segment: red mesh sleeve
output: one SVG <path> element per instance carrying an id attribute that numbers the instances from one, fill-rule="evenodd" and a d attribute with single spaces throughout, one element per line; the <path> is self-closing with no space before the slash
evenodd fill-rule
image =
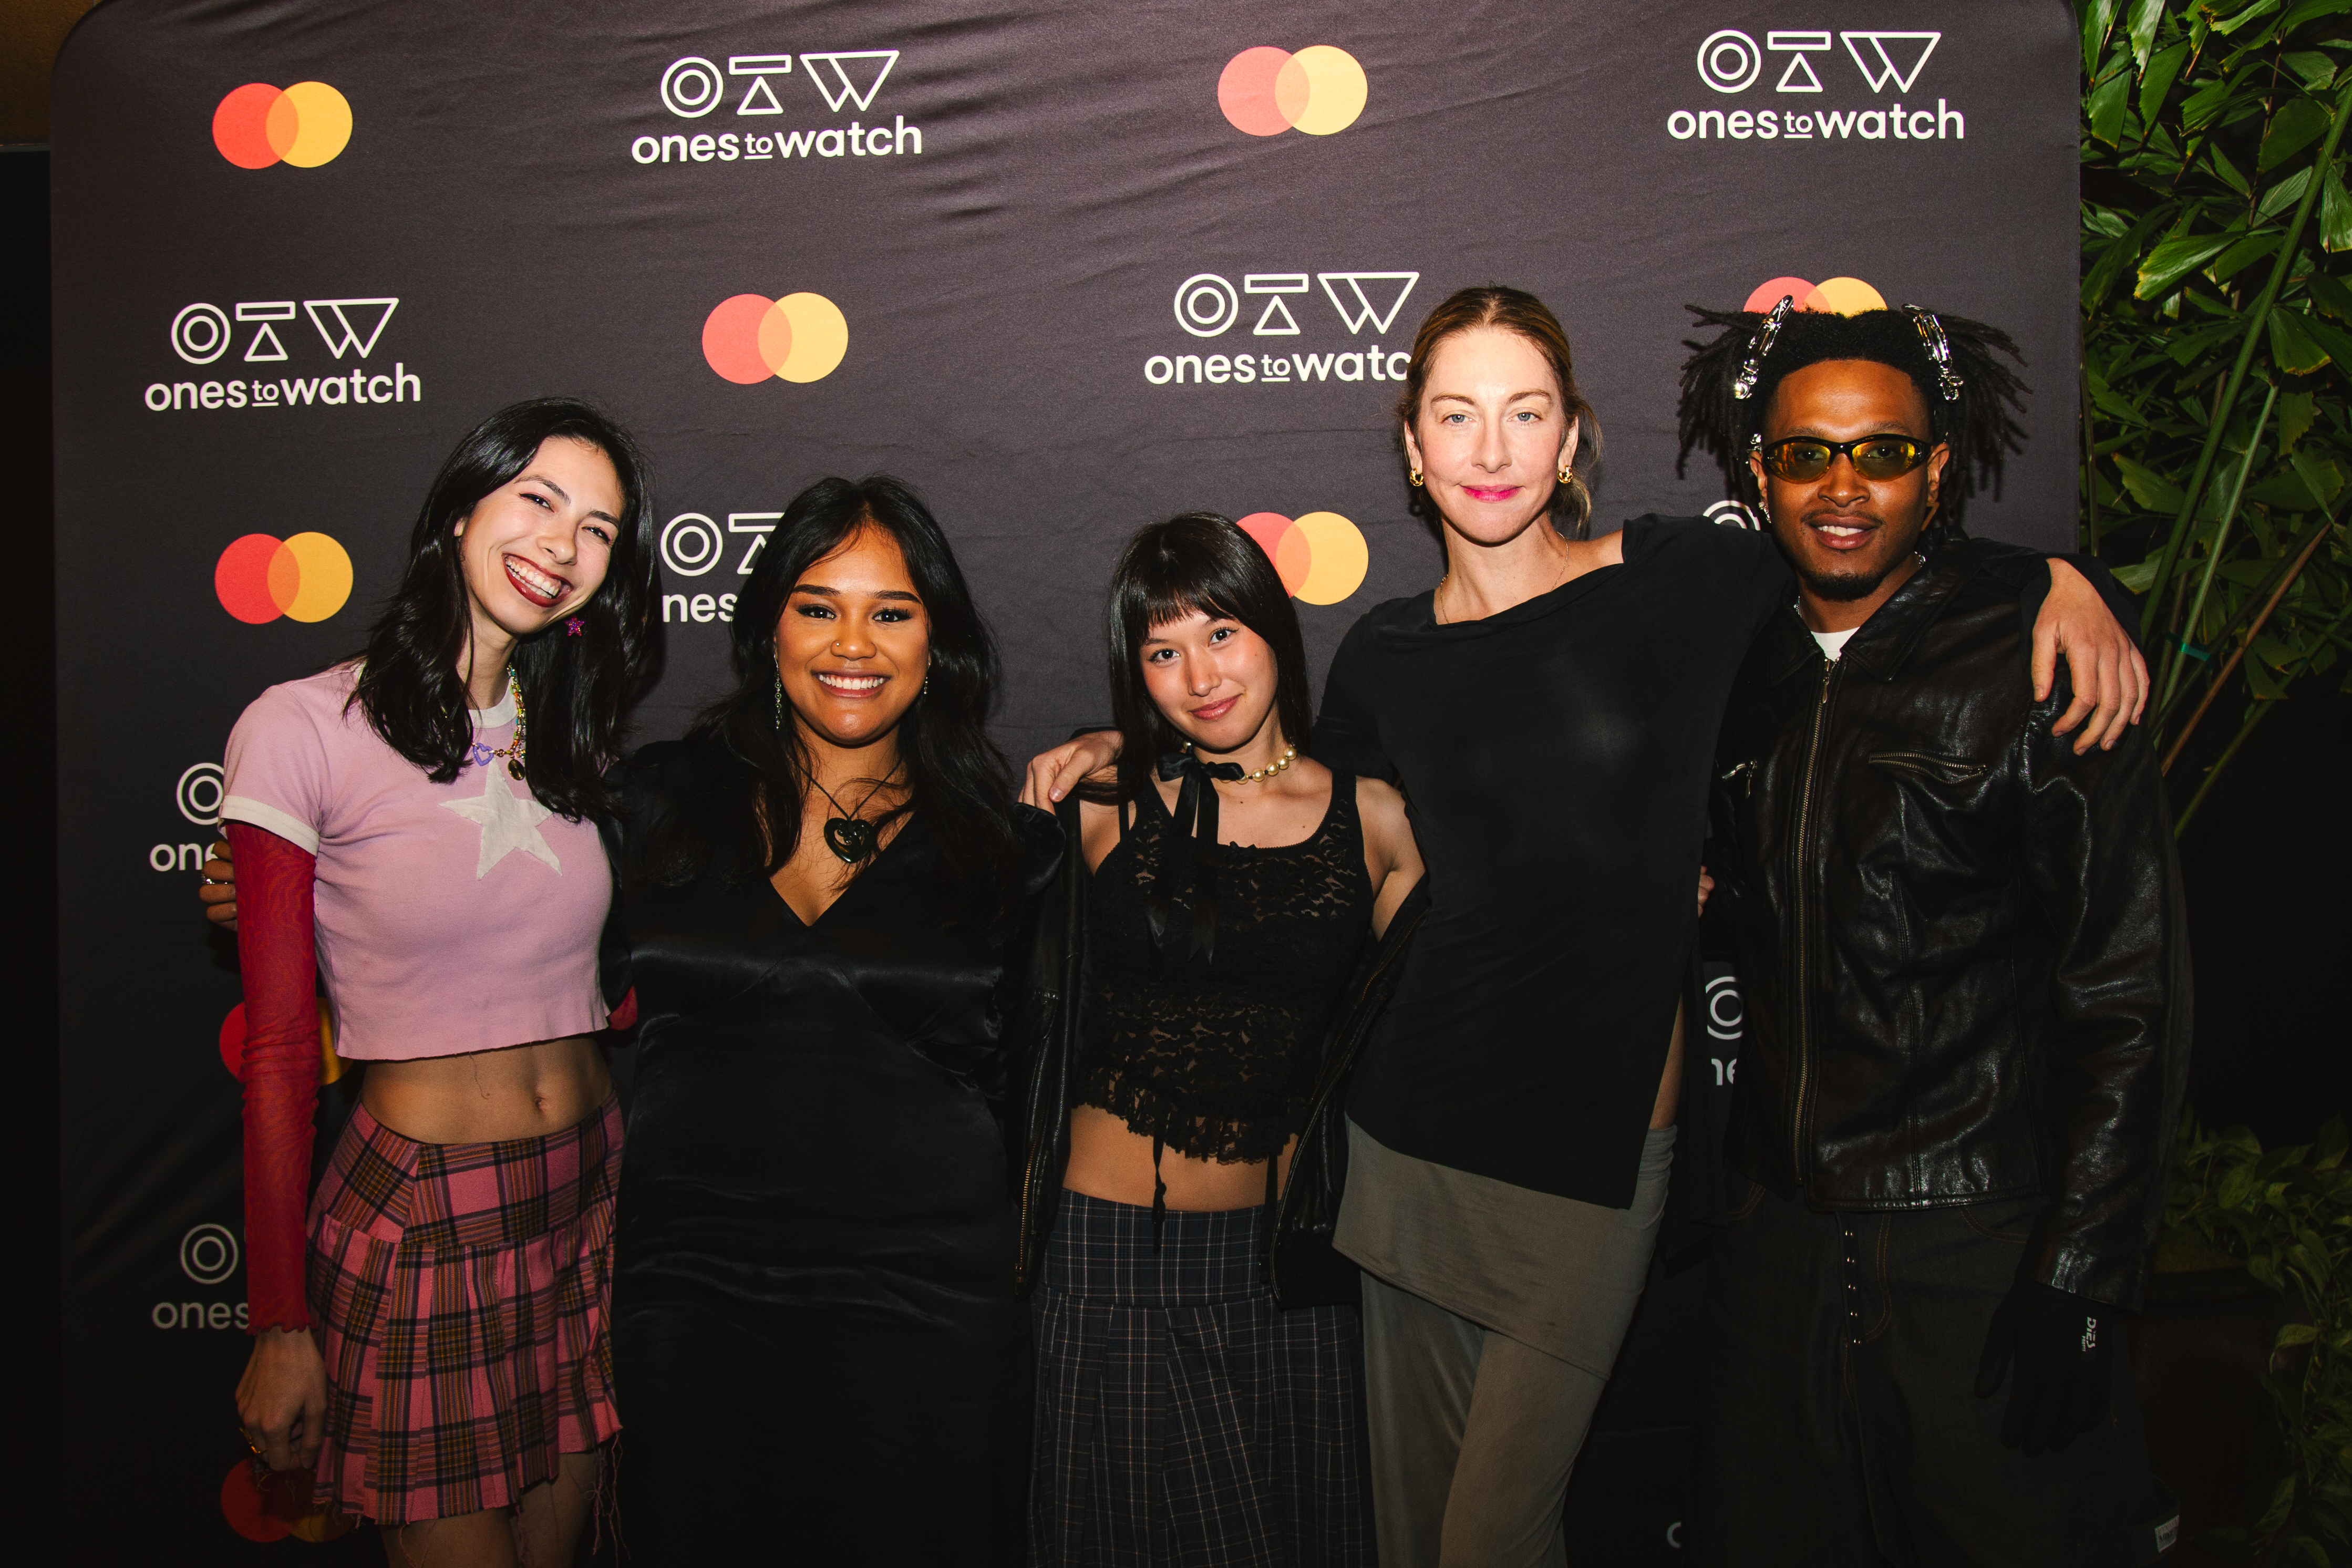
<path id="1" fill-rule="evenodd" d="M 234 821 L 227 826 L 236 879 L 239 955 L 247 1034 L 242 1068 L 247 1266 L 251 1331 L 310 1327 L 305 1290 L 305 1207 L 321 1058 L 316 986 L 314 908 L 315 856 L 263 829 Z"/>

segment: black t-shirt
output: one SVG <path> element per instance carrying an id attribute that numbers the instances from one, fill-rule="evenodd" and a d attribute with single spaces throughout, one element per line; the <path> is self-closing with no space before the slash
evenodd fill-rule
<path id="1" fill-rule="evenodd" d="M 1433 899 L 1387 1014 L 1357 1072 L 1348 1113 L 1367 1132 L 1395 1152 L 1537 1191 L 1617 1208 L 1630 1205 L 1692 940 L 1712 755 L 1733 680 L 1763 620 L 1792 598 L 1793 581 L 1769 535 L 1653 514 L 1624 526 L 1623 560 L 1484 620 L 1437 626 L 1429 593 L 1377 605 L 1351 628 L 1331 667 L 1312 752 L 1330 767 L 1391 780 L 1404 789 Z"/>

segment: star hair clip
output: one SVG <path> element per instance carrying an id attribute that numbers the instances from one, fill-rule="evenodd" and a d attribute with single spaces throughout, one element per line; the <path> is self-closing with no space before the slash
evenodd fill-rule
<path id="1" fill-rule="evenodd" d="M 1945 401 L 1957 401 L 1966 382 L 1952 370 L 1951 353 L 1947 335 L 1939 321 L 1933 312 L 1915 305 L 1906 304 L 1904 308 L 1911 317 L 1927 353 L 1935 365 Z"/>
<path id="2" fill-rule="evenodd" d="M 1793 309 L 1793 296 L 1784 294 L 1768 313 L 1733 384 L 1731 393 L 1735 400 L 1745 400 L 1752 395 L 1759 379 L 1762 363 L 1773 346 L 1788 313 Z"/>

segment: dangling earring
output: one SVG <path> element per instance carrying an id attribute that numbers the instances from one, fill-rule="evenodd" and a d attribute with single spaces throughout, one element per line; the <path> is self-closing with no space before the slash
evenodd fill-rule
<path id="1" fill-rule="evenodd" d="M 1408 477 L 1408 483 L 1414 488 L 1422 488 L 1425 484 L 1423 471 L 1418 466 L 1410 469 Z"/>
<path id="2" fill-rule="evenodd" d="M 929 679 L 927 671 L 919 693 L 919 697 L 928 694 L 929 688 Z"/>
<path id="3" fill-rule="evenodd" d="M 775 682 L 774 728 L 779 734 L 782 729 L 782 717 L 784 701 L 782 682 L 780 670 Z"/>

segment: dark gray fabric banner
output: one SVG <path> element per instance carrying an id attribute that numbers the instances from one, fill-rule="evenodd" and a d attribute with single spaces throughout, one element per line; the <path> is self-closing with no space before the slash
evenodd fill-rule
<path id="1" fill-rule="evenodd" d="M 640 434 L 656 459 L 669 664 L 640 733 L 670 735 L 719 687 L 733 590 L 785 500 L 815 477 L 887 470 L 919 488 L 943 521 L 1003 643 L 1010 681 L 999 733 L 1017 756 L 1104 709 L 1099 596 L 1118 542 L 1141 522 L 1195 507 L 1246 518 L 1296 584 L 1317 672 L 1358 614 L 1435 580 L 1438 547 L 1412 517 L 1390 408 L 1415 325 L 1452 289 L 1498 280 L 1538 291 L 1565 321 L 1606 439 L 1598 517 L 1704 510 L 1723 498 L 1712 468 L 1675 477 L 1672 402 L 1690 303 L 1736 307 L 1761 289 L 1826 308 L 1913 300 L 1999 322 L 2024 345 L 2036 394 L 2031 447 L 1972 518 L 1978 531 L 2055 546 L 2071 538 L 2075 262 L 2074 41 L 2058 0 L 1609 6 L 1520 0 L 1345 4 L 705 0 L 700 5 L 107 0 L 70 39 L 56 79 L 54 163 L 68 1436 L 86 1561 L 246 1552 L 222 1509 L 222 1476 L 241 1455 L 230 1398 L 243 1359 L 237 1089 L 214 1046 L 238 999 L 233 953 L 200 924 L 192 894 L 229 725 L 258 690 L 351 652 L 394 575 L 425 481 L 459 433 L 507 400 L 556 391 L 599 399 Z M 1674 1560 L 1679 1451 L 1632 1438 L 1621 1479 L 1579 1484 L 1579 1528 L 1608 1533 L 1612 1561 Z M 1686 1426 L 1687 1396 L 1671 1376 L 1626 1431 Z"/>

